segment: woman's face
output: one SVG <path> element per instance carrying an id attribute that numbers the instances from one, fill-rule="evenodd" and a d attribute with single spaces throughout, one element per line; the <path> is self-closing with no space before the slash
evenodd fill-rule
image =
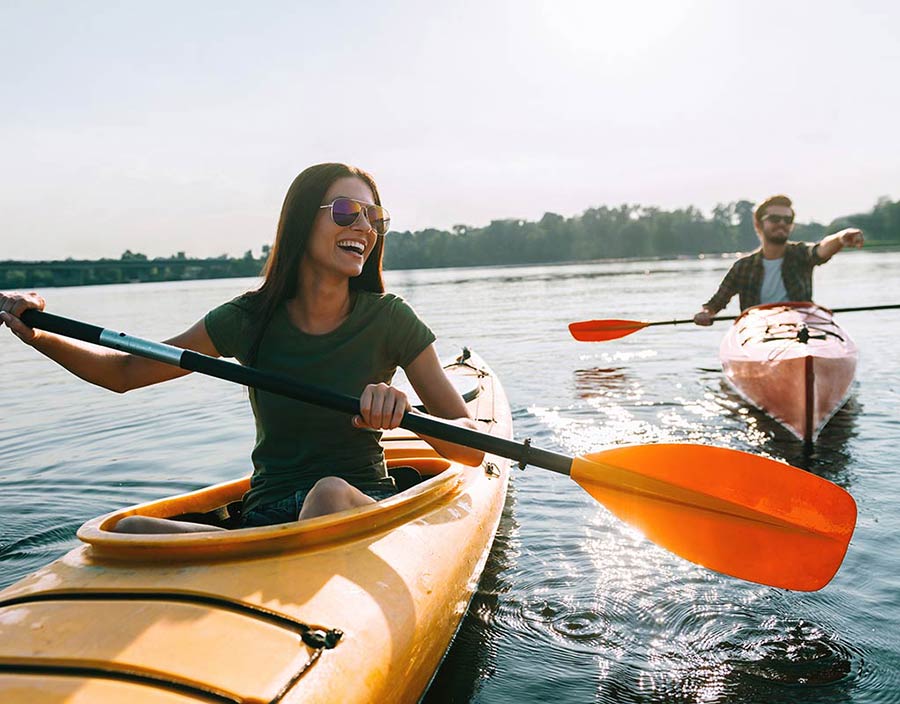
<path id="1" fill-rule="evenodd" d="M 341 227 L 333 221 L 330 209 L 322 208 L 315 219 L 304 259 L 305 263 L 314 266 L 319 273 L 332 273 L 347 279 L 361 274 L 363 267 L 377 240 L 377 234 L 366 218 L 365 209 L 350 226 Z M 341 197 L 367 204 L 375 204 L 374 196 L 368 185 L 362 180 L 356 177 L 345 177 L 334 182 L 328 190 L 321 205 L 329 205 L 337 198 Z"/>

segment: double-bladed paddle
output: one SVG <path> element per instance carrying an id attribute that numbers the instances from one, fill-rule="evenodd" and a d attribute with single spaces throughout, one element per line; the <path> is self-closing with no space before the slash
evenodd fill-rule
<path id="1" fill-rule="evenodd" d="M 593 320 L 570 323 L 568 327 L 572 336 L 578 341 L 606 341 L 621 338 L 649 326 L 672 325 L 694 323 L 693 319 L 670 320 L 650 322 L 616 319 L 605 319 L 603 320 Z M 900 308 L 900 304 L 889 304 L 885 305 L 831 309 L 831 313 L 843 313 L 861 311 L 870 311 Z M 720 316 L 711 318 L 712 321 L 732 321 L 741 316 Z"/>
<path id="2" fill-rule="evenodd" d="M 424 414 L 406 412 L 400 425 L 408 430 L 567 475 L 621 519 L 639 528 L 649 539 L 676 554 L 716 571 L 758 583 L 794 590 L 813 591 L 825 586 L 837 571 L 846 552 L 856 522 L 856 505 L 851 495 L 833 483 L 789 465 L 737 450 L 692 444 L 657 444 L 620 447 L 576 458 L 464 428 Z M 20 317 L 28 325 L 288 397 L 354 415 L 359 413 L 359 399 L 302 383 L 290 377 L 259 370 L 162 343 L 154 342 L 35 310 L 28 310 Z"/>

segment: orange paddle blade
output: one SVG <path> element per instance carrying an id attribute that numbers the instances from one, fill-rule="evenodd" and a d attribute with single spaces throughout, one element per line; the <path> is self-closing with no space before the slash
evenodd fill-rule
<path id="1" fill-rule="evenodd" d="M 857 510 L 851 494 L 834 484 L 790 465 L 740 451 L 701 445 L 681 444 L 659 444 L 617 448 L 573 459 L 571 477 L 619 518 L 639 528 L 647 538 L 678 555 L 716 571 L 750 581 L 793 590 L 814 591 L 826 585 L 836 573 L 844 557 L 855 526 Z"/>
<path id="2" fill-rule="evenodd" d="M 570 323 L 568 327 L 573 337 L 580 341 L 603 341 L 621 338 L 645 327 L 650 323 L 637 321 L 613 319 L 606 320 L 595 320 Z"/>

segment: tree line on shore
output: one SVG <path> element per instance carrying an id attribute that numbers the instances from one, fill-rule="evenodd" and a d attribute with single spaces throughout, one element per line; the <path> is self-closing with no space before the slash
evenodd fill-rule
<path id="1" fill-rule="evenodd" d="M 539 221 L 497 220 L 480 229 L 457 224 L 449 231 L 430 229 L 417 232 L 389 233 L 390 242 L 385 251 L 385 268 L 393 269 L 483 265 L 544 263 L 612 258 L 668 257 L 754 250 L 759 244 L 753 223 L 753 202 L 742 200 L 715 207 L 710 217 L 693 207 L 668 211 L 654 207 L 623 205 L 617 208 L 601 207 L 588 209 L 581 215 L 569 218 L 547 212 Z M 861 227 L 871 243 L 900 244 L 900 203 L 882 197 L 869 213 L 844 216 L 826 225 L 813 222 L 797 224 L 791 239 L 814 241 L 846 227 Z"/>
<path id="2" fill-rule="evenodd" d="M 454 225 L 450 231 L 430 229 L 389 233 L 384 258 L 385 269 L 398 269 L 545 263 L 621 258 L 671 257 L 755 250 L 759 243 L 753 226 L 753 202 L 742 200 L 716 206 L 709 218 L 695 207 L 672 210 L 636 205 L 590 208 L 580 215 L 568 218 L 549 212 L 536 222 L 517 219 L 495 220 L 485 227 Z M 119 260 L 48 262 L 0 262 L 0 284 L 6 287 L 76 285 L 130 281 L 158 281 L 259 275 L 270 247 L 264 244 L 259 258 L 249 250 L 239 259 L 226 255 L 204 259 L 188 258 L 183 251 L 171 257 L 150 259 L 146 255 L 126 250 Z M 900 246 L 900 201 L 881 198 L 869 212 L 839 217 L 827 225 L 814 222 L 797 224 L 792 239 L 813 241 L 845 227 L 859 227 L 865 232 L 868 243 Z"/>

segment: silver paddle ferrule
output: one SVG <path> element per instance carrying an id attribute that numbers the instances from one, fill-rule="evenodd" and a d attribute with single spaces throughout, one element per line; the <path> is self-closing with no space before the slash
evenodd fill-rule
<path id="1" fill-rule="evenodd" d="M 185 350 L 174 346 L 134 337 L 123 332 L 117 332 L 105 328 L 100 335 L 99 340 L 102 345 L 114 349 L 180 367 L 182 356 Z"/>

